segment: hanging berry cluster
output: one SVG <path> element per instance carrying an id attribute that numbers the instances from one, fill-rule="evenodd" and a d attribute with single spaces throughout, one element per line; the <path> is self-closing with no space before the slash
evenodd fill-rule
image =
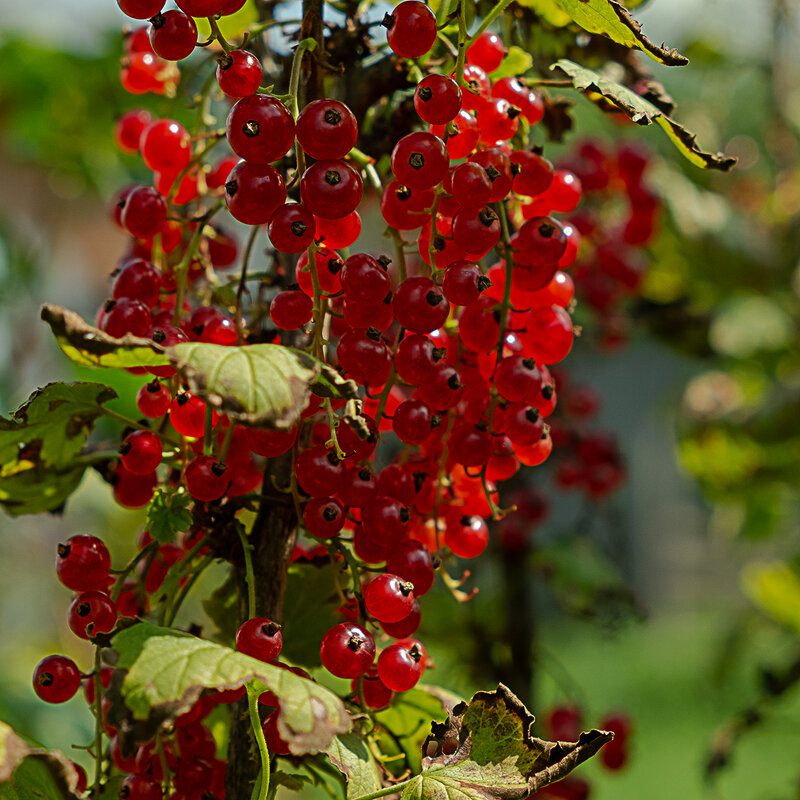
<path id="1" fill-rule="evenodd" d="M 498 507 L 498 484 L 547 459 L 553 446 L 547 419 L 556 407 L 556 380 L 550 367 L 563 361 L 572 349 L 575 284 L 568 271 L 578 258 L 581 236 L 592 239 L 598 265 L 613 258 L 585 217 L 562 218 L 579 208 L 583 184 L 595 193 L 611 183 L 600 179 L 609 159 L 587 145 L 571 168 L 557 169 L 530 141 L 544 114 L 543 97 L 520 78 L 490 78 L 506 57 L 502 40 L 489 28 L 501 5 L 468 37 L 462 3 L 454 58 L 432 61 L 412 92 L 419 128 L 396 138 L 387 162 L 391 174 L 379 175 L 375 159 L 358 149 L 361 125 L 347 103 L 332 97 L 305 98 L 301 80 L 309 60 L 324 63 L 319 41 L 304 39 L 297 45 L 285 94 L 264 88 L 263 65 L 255 53 L 224 40 L 217 20 L 239 9 L 242 0 L 178 0 L 178 9 L 164 10 L 162 0 L 117 0 L 126 15 L 150 22 L 126 35 L 122 85 L 131 93 L 174 93 L 180 74 L 175 63 L 212 44 L 216 62 L 194 101 L 199 113 L 194 129 L 136 108 L 120 117 L 114 134 L 120 151 L 139 154 L 153 181 L 123 188 L 112 203 L 112 218 L 131 237 L 128 251 L 113 274 L 110 297 L 97 312 L 96 326 L 117 341 L 129 335 L 167 347 L 192 341 L 239 349 L 270 341 L 301 348 L 359 386 L 358 400 L 312 398 L 289 431 L 247 426 L 218 411 L 170 365 L 129 369 L 144 378 L 135 400 L 143 419 L 127 426 L 109 473 L 117 503 L 135 509 L 167 496 L 191 510 L 194 522 L 179 543 L 154 540 L 144 531 L 134 560 L 114 578 L 106 545 L 95 536 L 76 535 L 59 546 L 57 577 L 75 593 L 68 621 L 75 635 L 100 644 L 121 618 L 151 615 L 171 625 L 201 569 L 223 553 L 213 521 L 257 508 L 261 487 L 275 483 L 275 463 L 288 458 L 296 561 L 324 552 L 351 572 L 341 589 L 341 618 L 320 641 L 320 662 L 332 675 L 352 681 L 347 699 L 367 711 L 388 707 L 394 696 L 416 686 L 429 664 L 425 645 L 414 637 L 422 619 L 420 602 L 439 574 L 457 592 L 448 565 L 482 555 L 490 539 L 487 521 L 510 513 Z M 112 672 L 99 664 L 84 682 L 87 699 L 99 714 L 111 768 L 126 774 L 120 798 L 157 800 L 168 787 L 174 800 L 224 797 L 225 765 L 203 720 L 216 704 L 237 702 L 245 688 L 204 694 L 170 731 L 128 753 L 121 749 L 102 694 Z M 438 43 L 435 14 L 419 0 L 404 0 L 383 20 L 388 46 L 398 59 L 421 59 Z M 248 567 L 248 612 L 235 637 L 239 652 L 308 676 L 301 667 L 281 664 L 281 620 L 256 615 L 247 533 L 233 559 L 245 559 Z M 79 690 L 82 675 L 64 656 L 49 656 L 36 667 L 33 686 L 46 702 L 65 702 Z M 654 228 L 653 218 L 638 210 L 643 189 L 634 152 L 619 153 L 618 171 L 635 207 L 624 231 L 631 247 L 644 243 Z M 261 696 L 263 734 L 273 755 L 290 754 L 276 724 L 281 699 L 270 692 Z M 359 245 L 363 221 L 372 226 L 381 219 L 391 252 L 369 251 Z M 198 44 L 196 17 L 208 17 L 212 39 Z M 268 245 L 267 264 L 257 273 L 250 271 L 251 256 Z M 161 594 L 167 573 L 177 574 L 177 593 Z M 588 461 L 614 459 L 597 444 Z M 594 267 L 580 267 L 591 287 Z"/>

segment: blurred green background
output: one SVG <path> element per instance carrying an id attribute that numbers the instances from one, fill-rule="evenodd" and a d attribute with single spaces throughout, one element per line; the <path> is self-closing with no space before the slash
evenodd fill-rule
<path id="1" fill-rule="evenodd" d="M 600 507 L 580 505 L 573 495 L 559 499 L 535 539 L 544 545 L 568 541 L 560 585 L 530 564 L 528 598 L 535 612 L 534 681 L 528 692 L 535 714 L 561 703 L 579 702 L 590 726 L 612 709 L 630 713 L 636 728 L 631 763 L 617 775 L 592 764 L 583 769 L 598 800 L 724 798 L 728 800 L 789 800 L 800 795 L 800 698 L 795 687 L 770 700 L 768 675 L 793 665 L 800 652 L 800 540 L 797 527 L 800 478 L 800 359 L 798 335 L 800 172 L 798 165 L 800 15 L 795 2 L 653 0 L 636 12 L 651 37 L 690 55 L 690 67 L 669 70 L 650 65 L 678 104 L 677 116 L 707 148 L 739 155 L 741 165 L 728 175 L 702 173 L 685 164 L 657 131 L 624 129 L 658 152 L 649 179 L 669 210 L 661 234 L 649 250 L 650 269 L 642 298 L 629 309 L 636 325 L 632 343 L 624 352 L 606 357 L 585 337 L 568 362 L 572 377 L 595 387 L 603 403 L 597 423 L 620 437 L 629 479 L 622 491 Z M 0 289 L 0 414 L 16 408 L 34 388 L 50 380 L 82 378 L 60 353 L 37 317 L 41 302 L 58 302 L 90 318 L 107 293 L 107 277 L 124 248 L 124 237 L 107 222 L 106 200 L 137 169 L 135 158 L 117 154 L 111 136 L 114 116 L 135 103 L 118 86 L 121 15 L 112 0 L 74 4 L 4 0 L 0 34 Z M 57 582 L 53 568 L 55 543 L 78 531 L 101 534 L 118 562 L 131 555 L 142 514 L 113 507 L 106 485 L 89 473 L 62 517 L 0 518 L 0 717 L 31 738 L 80 758 L 70 746 L 89 742 L 92 722 L 80 698 L 56 709 L 37 702 L 29 683 L 34 664 L 46 653 L 63 652 L 88 665 L 90 647 L 74 641 L 66 626 L 67 592 Z M 495 554 L 471 566 L 479 593 L 470 604 L 458 607 L 444 590 L 426 603 L 422 635 L 437 664 L 429 680 L 465 694 L 491 685 L 503 663 L 507 604 L 501 559 Z M 714 781 L 705 781 L 703 769 L 718 730 L 734 731 L 742 710 L 753 706 L 764 718 L 746 734 Z M 643 614 L 619 613 L 576 616 L 574 599 L 582 592 L 594 606 L 603 588 L 625 582 Z M 555 156 L 584 134 L 611 142 L 620 132 L 578 97 L 576 132 L 546 154 Z M 91 379 L 115 383 L 130 411 L 137 379 L 99 374 Z M 534 469 L 530 482 L 550 493 L 549 473 Z M 156 113 L 166 112 L 167 100 L 143 100 Z M 211 572 L 203 581 L 209 591 L 223 574 Z"/>

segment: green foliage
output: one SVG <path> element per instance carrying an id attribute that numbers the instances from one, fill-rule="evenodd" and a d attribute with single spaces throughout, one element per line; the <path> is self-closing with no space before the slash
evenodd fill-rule
<path id="1" fill-rule="evenodd" d="M 720 153 L 713 154 L 704 151 L 697 145 L 695 136 L 668 116 L 660 109 L 623 85 L 606 79 L 591 70 L 585 68 L 567 59 L 560 59 L 551 68 L 557 68 L 569 75 L 575 88 L 581 91 L 594 102 L 611 103 L 613 107 L 622 111 L 637 125 L 648 125 L 655 123 L 661 127 L 682 155 L 694 165 L 706 169 L 730 170 L 735 164 L 737 160 Z"/>
<path id="2" fill-rule="evenodd" d="M 172 719 L 190 709 L 204 688 L 231 689 L 248 683 L 273 692 L 281 701 L 278 722 L 280 733 L 295 754 L 320 752 L 328 747 L 334 735 L 346 732 L 351 724 L 340 699 L 320 685 L 285 670 L 236 652 L 230 648 L 169 629 L 141 622 L 120 632 L 114 637 L 114 646 L 119 654 L 118 666 L 128 670 L 121 687 L 121 697 L 136 721 L 148 720 L 155 713 L 161 719 Z"/>
<path id="3" fill-rule="evenodd" d="M 422 773 L 410 781 L 403 791 L 402 800 L 446 800 L 453 797 L 462 797 L 474 800 L 519 798 L 564 777 L 613 738 L 613 734 L 594 730 L 581 735 L 577 743 L 554 743 L 535 738 L 530 734 L 534 718 L 520 701 L 502 684 L 495 692 L 478 692 L 468 704 L 461 703 L 452 709 L 444 726 L 435 726 L 423 747 Z"/>
<path id="4" fill-rule="evenodd" d="M 0 720 L 0 800 L 64 800 L 77 797 L 74 791 L 77 787 L 78 775 L 71 762 L 59 752 L 31 747 L 15 733 L 11 727 Z"/>
<path id="5" fill-rule="evenodd" d="M 187 531 L 192 523 L 192 516 L 189 509 L 192 499 L 187 493 L 178 491 L 166 492 L 161 489 L 157 489 L 146 509 L 147 520 L 146 526 L 152 538 L 162 544 L 170 543 L 174 541 L 176 534 Z"/>
<path id="6" fill-rule="evenodd" d="M 103 414 L 102 405 L 115 398 L 117 393 L 105 385 L 94 383 L 52 383 L 33 393 L 25 403 L 8 419 L 0 418 L 0 504 L 12 515 L 58 510 L 79 483 L 87 464 L 78 457 L 97 418 Z"/>
<path id="7" fill-rule="evenodd" d="M 310 666 L 320 665 L 319 644 L 324 634 L 340 620 L 334 602 L 337 593 L 336 584 L 338 565 L 329 563 L 323 566 L 296 564 L 290 567 L 287 578 L 284 618 L 282 623 L 283 631 L 283 656 L 290 661 Z"/>
<path id="8" fill-rule="evenodd" d="M 345 776 L 347 783 L 347 796 L 349 800 L 378 791 L 382 788 L 381 778 L 376 761 L 365 742 L 355 734 L 350 733 L 335 737 L 327 752 L 331 761 Z"/>
<path id="9" fill-rule="evenodd" d="M 510 45 L 499 68 L 490 74 L 493 81 L 503 77 L 520 75 L 529 71 L 533 65 L 533 57 L 530 53 L 515 45 Z"/>

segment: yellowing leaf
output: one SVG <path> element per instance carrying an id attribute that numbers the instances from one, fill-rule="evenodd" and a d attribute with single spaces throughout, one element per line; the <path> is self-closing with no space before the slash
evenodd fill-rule
<path id="1" fill-rule="evenodd" d="M 648 125 L 655 123 L 660 126 L 683 156 L 692 163 L 701 168 L 728 171 L 736 164 L 737 159 L 720 152 L 714 154 L 704 151 L 696 144 L 696 136 L 680 125 L 651 103 L 621 84 L 606 79 L 594 71 L 585 68 L 567 59 L 561 59 L 550 67 L 561 70 L 569 76 L 574 87 L 583 93 L 594 102 L 610 103 L 623 112 L 637 125 Z"/>
<path id="2" fill-rule="evenodd" d="M 556 0 L 561 9 L 576 23 L 587 32 L 604 36 L 626 47 L 639 49 L 659 63 L 673 66 L 688 64 L 688 59 L 676 50 L 656 45 L 643 34 L 641 24 L 635 21 L 623 4 L 615 0 Z"/>
<path id="3" fill-rule="evenodd" d="M 750 564 L 742 571 L 742 580 L 745 592 L 760 609 L 800 635 L 800 576 L 785 563 L 780 561 Z"/>
<path id="4" fill-rule="evenodd" d="M 316 683 L 213 642 L 147 623 L 138 623 L 118 633 L 112 642 L 119 655 L 118 667 L 128 670 L 121 687 L 121 699 L 137 721 L 172 719 L 190 709 L 204 688 L 230 689 L 254 682 L 265 690 L 272 690 L 281 702 L 277 728 L 295 755 L 321 752 L 330 746 L 334 736 L 349 731 L 350 720 L 340 699 L 327 689 Z"/>

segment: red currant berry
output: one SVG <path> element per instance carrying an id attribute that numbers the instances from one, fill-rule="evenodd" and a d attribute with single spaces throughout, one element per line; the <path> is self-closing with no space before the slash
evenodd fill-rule
<path id="1" fill-rule="evenodd" d="M 266 618 L 257 617 L 246 620 L 238 629 L 236 635 L 236 649 L 243 654 L 251 656 L 265 662 L 273 662 L 281 652 L 283 643 L 280 625 Z"/>
<path id="2" fill-rule="evenodd" d="M 406 135 L 397 142 L 391 154 L 391 166 L 393 174 L 400 183 L 413 189 L 429 189 L 441 182 L 447 173 L 449 162 L 449 156 L 444 143 L 439 137 L 427 132 L 415 132 Z M 415 0 L 406 0 L 407 3 Z"/>
<path id="3" fill-rule="evenodd" d="M 440 419 L 433 414 L 427 404 L 421 400 L 414 399 L 401 403 L 394 412 L 392 422 L 393 431 L 401 441 L 407 444 L 421 444 L 430 436 L 433 429 L 441 423 Z"/>
<path id="4" fill-rule="evenodd" d="M 408 539 L 392 548 L 387 557 L 386 562 L 388 571 L 397 575 L 404 579 L 413 583 L 415 596 L 419 597 L 427 593 L 433 585 L 435 574 L 433 562 L 429 549 L 422 543 L 414 539 Z"/>
<path id="5" fill-rule="evenodd" d="M 176 0 L 177 5 L 186 13 L 194 17 L 207 17 L 217 15 L 225 4 L 225 0 Z"/>
<path id="6" fill-rule="evenodd" d="M 448 443 L 448 453 L 453 460 L 464 466 L 481 466 L 487 463 L 492 454 L 492 443 L 490 433 L 479 425 L 477 426 L 467 422 L 458 422 L 453 426 Z"/>
<path id="7" fill-rule="evenodd" d="M 70 607 L 68 619 L 69 626 L 73 633 L 80 638 L 87 639 L 95 636 L 99 633 L 107 633 L 113 629 L 117 619 L 117 611 L 114 603 L 107 594 L 97 591 L 82 592 L 77 596 Z"/>
<path id="8" fill-rule="evenodd" d="M 364 253 L 358 253 L 351 256 L 345 261 L 340 274 L 341 286 L 347 298 L 364 303 L 376 303 L 382 301 L 392 290 L 392 282 L 387 270 L 388 260 L 378 260 Z"/>
<path id="9" fill-rule="evenodd" d="M 314 497 L 308 502 L 303 510 L 303 521 L 310 534 L 318 538 L 332 538 L 338 535 L 342 528 L 345 521 L 345 509 L 339 501 L 332 497 Z"/>
<path id="10" fill-rule="evenodd" d="M 481 255 L 489 252 L 499 241 L 501 233 L 501 228 L 498 216 L 488 205 L 481 208 L 462 208 L 453 216 L 452 230 L 453 241 L 459 246 L 470 252 Z"/>
<path id="11" fill-rule="evenodd" d="M 391 14 L 386 14 L 382 23 L 387 29 L 387 40 L 391 49 L 398 55 L 405 58 L 417 58 L 427 53 L 432 47 L 435 42 L 437 34 L 437 24 L 435 15 L 426 4 L 417 0 L 405 0 L 396 6 Z"/>
<path id="12" fill-rule="evenodd" d="M 518 356 L 510 356 L 503 359 L 497 364 L 493 376 L 495 386 L 502 396 L 511 403 L 532 403 L 541 391 L 541 374 L 537 368 L 534 360 Z"/>
<path id="13" fill-rule="evenodd" d="M 380 627 L 386 634 L 396 639 L 404 639 L 414 634 L 418 630 L 421 623 L 421 611 L 419 602 L 415 599 L 410 613 L 404 618 L 396 622 L 386 622 L 380 621 Z"/>
<path id="14" fill-rule="evenodd" d="M 415 108 L 420 117 L 427 123 L 440 125 L 445 124 L 453 120 L 461 109 L 462 97 L 460 88 L 454 79 L 447 76 L 438 74 L 427 75 L 418 85 L 414 97 Z"/>
<path id="15" fill-rule="evenodd" d="M 193 51 L 197 42 L 197 27 L 192 17 L 178 10 L 170 10 L 157 14 L 151 18 L 150 40 L 154 52 L 160 57 L 169 61 L 179 61 L 189 56 Z"/>
<path id="16" fill-rule="evenodd" d="M 481 140 L 489 144 L 500 141 L 510 140 L 516 132 L 519 124 L 520 109 L 503 99 L 492 99 L 485 102 L 477 112 L 477 119 Z"/>
<path id="17" fill-rule="evenodd" d="M 434 193 L 431 189 L 418 190 L 403 186 L 399 181 L 393 180 L 385 187 L 381 200 L 381 214 L 388 225 L 399 230 L 412 230 L 421 226 L 430 220 L 430 214 L 428 210 L 433 203 Z"/>
<path id="18" fill-rule="evenodd" d="M 304 172 L 300 182 L 300 192 L 302 201 L 312 212 L 315 216 L 327 219 L 341 219 L 355 211 L 362 197 L 363 185 L 359 174 L 346 162 L 339 160 L 321 160 L 312 165 Z"/>
<path id="19" fill-rule="evenodd" d="M 395 355 L 395 368 L 398 374 L 403 381 L 413 386 L 417 386 L 424 382 L 433 378 L 436 373 L 436 364 L 445 357 L 446 352 L 445 348 L 438 347 L 430 337 L 418 334 L 414 334 L 405 337 L 398 345 Z"/>
<path id="20" fill-rule="evenodd" d="M 143 131 L 153 120 L 153 116 L 148 110 L 139 108 L 130 110 L 121 115 L 114 126 L 114 138 L 118 148 L 122 151 L 128 153 L 137 153 L 139 149 L 139 142 Z"/>
<path id="21" fill-rule="evenodd" d="M 379 330 L 373 328 L 352 330 L 342 336 L 337 347 L 337 355 L 339 362 L 346 372 L 360 383 L 378 386 L 383 385 L 388 378 L 391 370 L 391 350 L 381 339 Z"/>
<path id="22" fill-rule="evenodd" d="M 231 479 L 227 472 L 227 467 L 212 456 L 200 455 L 192 459 L 184 469 L 184 478 L 187 490 L 194 499 L 205 502 L 210 502 L 220 499 L 227 489 Z"/>
<path id="23" fill-rule="evenodd" d="M 173 399 L 170 406 L 170 421 L 177 432 L 185 436 L 197 438 L 203 436 L 205 427 L 206 403 L 200 398 L 188 392 L 181 392 Z M 217 426 L 218 418 L 217 411 L 212 411 L 212 429 Z"/>
<path id="24" fill-rule="evenodd" d="M 319 99 L 307 104 L 298 116 L 296 133 L 299 144 L 306 153 L 319 160 L 343 158 L 355 145 L 358 133 L 357 121 L 351 110 L 345 104 L 333 99 Z"/>
<path id="25" fill-rule="evenodd" d="M 549 160 L 534 152 L 522 150 L 513 152 L 511 156 L 512 163 L 516 165 L 517 172 L 513 180 L 513 191 L 519 195 L 535 197 L 544 193 L 552 183 L 554 174 L 553 166 Z"/>
<path id="26" fill-rule="evenodd" d="M 377 483 L 373 472 L 366 466 L 352 465 L 345 470 L 344 478 L 338 492 L 340 498 L 346 505 L 361 508 L 375 496 L 377 489 Z"/>
<path id="27" fill-rule="evenodd" d="M 497 148 L 486 148 L 469 157 L 469 161 L 478 164 L 484 168 L 492 183 L 492 191 L 489 198 L 489 202 L 496 202 L 505 198 L 511 191 L 513 180 L 513 173 L 510 159 L 503 151 Z"/>
<path id="28" fill-rule="evenodd" d="M 364 590 L 364 598 L 367 611 L 378 620 L 384 622 L 397 622 L 407 617 L 411 612 L 415 598 L 412 583 L 403 581 L 400 577 L 392 574 L 384 573 L 377 576 L 367 584 Z"/>
<path id="29" fill-rule="evenodd" d="M 445 363 L 436 364 L 433 375 L 427 380 L 419 384 L 419 395 L 431 408 L 440 411 L 447 410 L 456 406 L 462 397 L 464 390 L 464 386 L 456 369 L 450 365 Z"/>
<path id="30" fill-rule="evenodd" d="M 394 546 L 407 537 L 411 518 L 409 509 L 400 501 L 392 497 L 378 494 L 363 507 L 363 527 L 365 535 L 389 547 Z"/>
<path id="31" fill-rule="evenodd" d="M 309 322 L 312 316 L 313 308 L 313 299 L 298 289 L 280 292 L 272 300 L 270 306 L 270 317 L 277 328 L 284 330 L 295 330 Z"/>
<path id="32" fill-rule="evenodd" d="M 122 267 L 114 275 L 114 282 L 112 288 L 112 297 L 116 300 L 127 298 L 138 300 L 150 309 L 158 303 L 161 280 L 161 272 L 150 262 L 140 258 L 125 259 Z"/>
<path id="33" fill-rule="evenodd" d="M 164 6 L 164 0 L 117 0 L 118 6 L 126 15 L 135 19 L 146 20 L 159 13 Z"/>
<path id="34" fill-rule="evenodd" d="M 280 252 L 292 254 L 306 250 L 313 240 L 316 234 L 316 223 L 314 215 L 303 205 L 299 203 L 288 203 L 277 208 L 269 221 L 268 234 L 273 247 Z"/>
<path id="35" fill-rule="evenodd" d="M 463 558 L 474 558 L 484 552 L 488 543 L 489 533 L 487 523 L 479 516 L 465 516 L 448 522 L 445 532 L 445 543 L 456 556 Z"/>
<path id="36" fill-rule="evenodd" d="M 430 278 L 418 277 L 412 277 L 405 280 L 398 286 L 393 299 L 393 307 L 395 316 L 399 324 L 412 332 L 421 334 L 428 333 L 441 327 L 445 322 L 449 314 L 449 304 L 439 287 Z"/>
<path id="37" fill-rule="evenodd" d="M 295 123 L 290 111 L 280 100 L 264 94 L 253 94 L 240 99 L 231 109 L 226 120 L 226 129 L 229 145 L 237 155 L 251 163 L 266 165 L 284 156 L 293 143 L 295 134 Z"/>
<path id="38" fill-rule="evenodd" d="M 111 561 L 109 552 L 103 541 L 96 537 L 84 534 L 77 534 L 58 545 L 57 552 L 56 571 L 59 581 L 68 588 L 77 592 L 81 592 L 105 588 L 109 574 Z"/>
<path id="39" fill-rule="evenodd" d="M 467 50 L 466 58 L 468 63 L 476 65 L 483 69 L 486 73 L 491 73 L 498 69 L 504 57 L 504 49 L 502 41 L 498 35 L 488 31 L 484 31 L 470 46 Z"/>
<path id="40" fill-rule="evenodd" d="M 377 662 L 377 670 L 379 678 L 385 686 L 393 691 L 400 692 L 408 691 L 416 685 L 421 677 L 424 670 L 422 650 L 416 642 L 409 644 L 399 642 L 389 646 L 382 651 Z"/>
<path id="41" fill-rule="evenodd" d="M 377 668 L 371 667 L 363 677 L 359 679 L 354 679 L 351 683 L 351 690 L 357 692 L 359 688 L 358 683 L 360 679 L 361 683 L 361 691 L 365 703 L 368 707 L 376 710 L 384 708 L 391 703 L 394 693 L 383 684 L 377 674 Z"/>
<path id="42" fill-rule="evenodd" d="M 216 78 L 221 90 L 230 97 L 241 98 L 254 94 L 259 87 L 263 78 L 263 70 L 259 59 L 251 52 L 244 50 L 236 50 L 220 55 L 217 60 Z"/>
<path id="43" fill-rule="evenodd" d="M 356 678 L 364 674 L 373 663 L 375 655 L 375 646 L 373 638 L 359 624 L 344 622 L 336 625 L 329 630 L 322 639 L 320 650 L 320 655 L 323 666 L 336 677 L 347 678 Z"/>
<path id="44" fill-rule="evenodd" d="M 166 223 L 166 204 L 164 198 L 154 187 L 146 186 L 139 186 L 127 195 L 120 217 L 122 224 L 129 233 L 136 238 L 143 239 L 151 238 L 162 231 Z"/>
<path id="45" fill-rule="evenodd" d="M 264 457 L 271 458 L 279 456 L 289 451 L 297 438 L 298 429 L 295 427 L 288 431 L 279 431 L 252 429 L 248 431 L 247 443 L 252 452 Z"/>
<path id="46" fill-rule="evenodd" d="M 157 119 L 152 122 L 142 133 L 139 143 L 140 152 L 147 167 L 154 171 L 175 175 L 186 167 L 191 159 L 191 138 L 187 129 L 179 123 L 170 119 Z"/>
<path id="47" fill-rule="evenodd" d="M 301 488 L 312 497 L 325 497 L 337 492 L 344 476 L 344 467 L 334 451 L 329 450 L 323 445 L 318 445 L 302 451 L 297 459 L 296 468 L 296 476 Z"/>
<path id="48" fill-rule="evenodd" d="M 75 663 L 69 658 L 59 655 L 50 655 L 38 663 L 33 675 L 33 688 L 38 697 L 46 702 L 53 703 L 62 703 L 72 698 L 77 692 L 80 687 L 81 680 L 80 673 Z"/>
<path id="49" fill-rule="evenodd" d="M 121 785 L 119 795 L 120 800 L 162 800 L 162 787 L 157 779 L 151 775 L 145 774 L 133 774 L 125 777 Z"/>
<path id="50" fill-rule="evenodd" d="M 156 379 L 140 388 L 138 391 L 136 400 L 138 409 L 145 417 L 154 418 L 162 416 L 168 412 L 172 401 L 172 396 L 168 387 L 162 384 Z"/>
<path id="51" fill-rule="evenodd" d="M 264 224 L 269 222 L 273 214 L 286 200 L 286 190 L 283 179 L 278 171 L 268 164 L 255 163 L 248 161 L 241 161 L 231 172 L 225 185 L 225 198 L 228 209 L 233 217 L 239 221 L 251 225 Z M 254 95 L 254 97 L 263 97 L 263 95 Z"/>
<path id="52" fill-rule="evenodd" d="M 130 472 L 120 463 L 114 472 L 112 478 L 114 499 L 120 505 L 126 508 L 139 508 L 145 506 L 149 502 L 158 483 L 158 477 L 155 471 L 145 475 L 136 475 Z"/>
<path id="53" fill-rule="evenodd" d="M 129 472 L 138 475 L 149 474 L 158 467 L 161 462 L 163 453 L 161 442 L 157 435 L 148 430 L 139 430 L 131 433 L 124 439 L 119 451 L 122 463 Z"/>
<path id="54" fill-rule="evenodd" d="M 478 143 L 479 137 L 479 131 L 475 117 L 462 107 L 451 124 L 455 131 L 447 137 L 446 147 L 450 160 L 457 160 L 469 156 L 473 151 Z M 434 125 L 430 127 L 429 132 L 437 136 L 442 137 L 445 131 L 445 125 Z M 464 99 L 468 96 L 469 92 L 464 92 Z"/>
<path id="55" fill-rule="evenodd" d="M 492 286 L 491 280 L 481 272 L 480 268 L 474 263 L 466 261 L 457 261 L 450 264 L 445 272 L 442 284 L 442 290 L 446 298 L 452 303 L 458 305 L 469 305 L 476 301 L 482 293 Z"/>

